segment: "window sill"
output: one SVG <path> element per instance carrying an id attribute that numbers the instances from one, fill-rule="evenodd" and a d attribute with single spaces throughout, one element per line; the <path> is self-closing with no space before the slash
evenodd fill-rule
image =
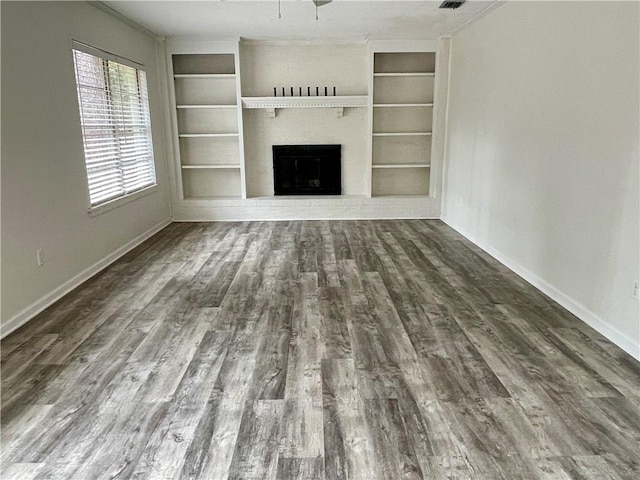
<path id="1" fill-rule="evenodd" d="M 125 196 L 117 198 L 102 204 L 88 208 L 88 212 L 89 216 L 92 217 L 100 215 L 116 208 L 153 193 L 158 190 L 158 185 L 155 184 Z"/>

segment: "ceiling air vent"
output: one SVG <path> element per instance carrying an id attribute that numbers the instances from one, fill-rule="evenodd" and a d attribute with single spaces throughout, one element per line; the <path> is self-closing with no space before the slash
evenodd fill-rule
<path id="1" fill-rule="evenodd" d="M 460 0 L 462 1 L 445 1 L 441 4 L 439 8 L 442 9 L 457 9 L 465 3 L 465 0 Z"/>

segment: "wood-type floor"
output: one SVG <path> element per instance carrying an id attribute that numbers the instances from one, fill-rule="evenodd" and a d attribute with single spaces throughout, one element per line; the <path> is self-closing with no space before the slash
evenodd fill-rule
<path id="1" fill-rule="evenodd" d="M 172 224 L 2 341 L 2 479 L 171 479 L 238 480 L 353 479 L 614 480 L 640 478 L 639 363 L 439 221 L 298 221 Z"/>

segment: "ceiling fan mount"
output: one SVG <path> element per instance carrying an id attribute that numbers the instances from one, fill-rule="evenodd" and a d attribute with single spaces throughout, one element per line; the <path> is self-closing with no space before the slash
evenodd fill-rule
<path id="1" fill-rule="evenodd" d="M 332 2 L 334 0 L 312 0 L 312 1 L 315 6 L 315 12 L 316 20 L 318 20 L 318 7 L 320 7 Z M 282 18 L 281 9 L 281 0 L 278 0 L 278 18 Z"/>
<path id="2" fill-rule="evenodd" d="M 333 0 L 312 0 L 315 6 L 316 21 L 317 19 L 318 21 L 318 8 L 331 2 Z"/>

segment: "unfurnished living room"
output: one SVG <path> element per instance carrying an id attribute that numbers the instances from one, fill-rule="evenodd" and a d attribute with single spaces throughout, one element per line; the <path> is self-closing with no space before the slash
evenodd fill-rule
<path id="1" fill-rule="evenodd" d="M 636 1 L 418 1 L 270 0 L 152 1 L 1 1 L 1 413 L 0 476 L 3 480 L 182 479 L 221 480 L 635 480 L 640 478 L 640 196 L 640 4 Z"/>

